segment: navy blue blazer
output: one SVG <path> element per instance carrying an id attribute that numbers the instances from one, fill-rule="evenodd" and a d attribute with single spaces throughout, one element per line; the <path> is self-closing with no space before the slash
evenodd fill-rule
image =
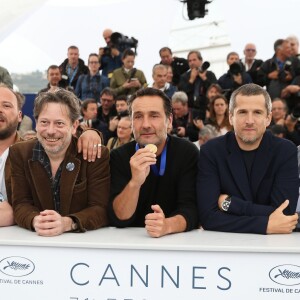
<path id="1" fill-rule="evenodd" d="M 269 215 L 288 198 L 290 202 L 284 213 L 288 215 L 295 213 L 298 198 L 299 188 L 299 183 L 297 159 L 297 149 L 295 145 L 287 140 L 275 137 L 269 132 L 265 133 L 256 154 L 249 180 L 243 157 L 233 132 L 230 132 L 225 135 L 211 140 L 201 147 L 198 167 L 197 190 L 197 202 L 201 225 L 207 230 L 230 232 L 266 234 Z M 221 211 L 218 207 L 218 199 L 220 194 L 226 194 L 231 195 L 232 199 L 228 212 Z"/>

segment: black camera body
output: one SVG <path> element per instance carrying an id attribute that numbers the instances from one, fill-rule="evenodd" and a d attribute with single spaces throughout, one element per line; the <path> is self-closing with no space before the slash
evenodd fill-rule
<path id="1" fill-rule="evenodd" d="M 243 65 L 242 67 L 241 63 L 237 62 L 235 62 L 231 64 L 229 68 L 229 72 L 233 75 L 238 76 L 236 75 L 242 74 L 243 70 Z"/>
<path id="2" fill-rule="evenodd" d="M 292 62 L 288 60 L 289 61 L 286 61 L 284 65 L 283 70 L 279 72 L 278 77 L 279 80 L 283 82 L 285 82 L 287 74 L 287 72 L 291 72 L 292 70 Z"/>
<path id="3" fill-rule="evenodd" d="M 296 121 L 296 119 L 299 123 L 300 119 L 300 106 L 298 105 L 296 105 L 293 109 L 290 115 L 290 116 L 293 121 Z"/>
<path id="4" fill-rule="evenodd" d="M 198 69 L 200 73 L 204 73 L 210 66 L 210 63 L 206 61 L 201 65 L 202 66 L 198 68 L 200 69 Z"/>
<path id="5" fill-rule="evenodd" d="M 111 47 L 115 47 L 116 48 L 121 52 L 129 48 L 134 48 L 136 54 L 136 50 L 138 45 L 138 40 L 133 37 L 129 38 L 129 37 L 122 34 L 118 32 L 114 32 L 111 36 Z"/>
<path id="6" fill-rule="evenodd" d="M 138 45 L 138 40 L 133 37 L 129 38 L 118 32 L 115 32 L 111 35 L 109 44 L 105 47 L 101 49 L 103 49 L 103 56 L 111 56 L 112 54 L 112 48 L 118 49 L 121 52 L 125 52 L 123 51 L 129 48 L 134 48 L 135 55 L 136 54 L 137 54 L 136 50 Z"/>

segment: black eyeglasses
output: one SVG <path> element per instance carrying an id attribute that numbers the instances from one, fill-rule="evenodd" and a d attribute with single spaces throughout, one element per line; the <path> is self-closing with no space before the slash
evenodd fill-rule
<path id="1" fill-rule="evenodd" d="M 245 49 L 245 51 L 250 52 L 256 52 L 256 49 Z"/>

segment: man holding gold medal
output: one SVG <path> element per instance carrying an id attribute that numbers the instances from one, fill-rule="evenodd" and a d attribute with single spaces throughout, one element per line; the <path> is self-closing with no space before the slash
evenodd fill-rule
<path id="1" fill-rule="evenodd" d="M 196 200 L 195 180 L 197 172 L 197 162 L 199 153 L 195 145 L 185 140 L 166 134 L 172 125 L 172 111 L 170 99 L 161 91 L 151 88 L 146 88 L 138 91 L 128 100 L 130 115 L 132 119 L 132 127 L 135 140 L 111 152 L 111 190 L 109 210 L 109 214 L 112 224 L 118 227 L 144 227 L 151 237 L 158 237 L 173 233 L 193 230 L 198 224 L 196 205 Z"/>

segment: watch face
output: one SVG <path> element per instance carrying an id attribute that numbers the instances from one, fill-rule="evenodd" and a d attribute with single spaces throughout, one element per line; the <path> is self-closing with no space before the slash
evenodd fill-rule
<path id="1" fill-rule="evenodd" d="M 228 211 L 230 203 L 229 201 L 225 200 L 224 200 L 222 204 L 222 208 L 224 211 Z"/>

